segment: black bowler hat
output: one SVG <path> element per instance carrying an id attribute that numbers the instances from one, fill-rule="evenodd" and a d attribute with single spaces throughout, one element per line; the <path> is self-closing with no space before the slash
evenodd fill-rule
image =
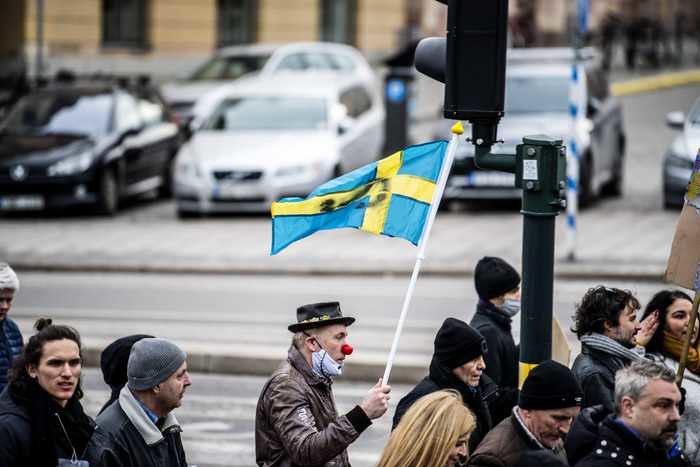
<path id="1" fill-rule="evenodd" d="M 339 302 L 325 302 L 323 303 L 308 304 L 297 308 L 297 323 L 288 326 L 289 331 L 296 333 L 308 329 L 316 328 L 333 324 L 344 324 L 347 326 L 351 325 L 355 320 L 355 318 L 349 317 L 343 317 Z"/>

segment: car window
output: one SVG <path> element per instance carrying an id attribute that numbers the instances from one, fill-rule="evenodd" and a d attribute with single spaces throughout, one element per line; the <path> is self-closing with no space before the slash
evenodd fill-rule
<path id="1" fill-rule="evenodd" d="M 326 103 L 325 99 L 319 98 L 264 96 L 232 98 L 223 101 L 204 124 L 203 129 L 225 131 L 265 130 L 322 130 L 328 128 Z"/>
<path id="2" fill-rule="evenodd" d="M 109 129 L 113 107 L 113 98 L 111 92 L 95 93 L 61 92 L 42 92 L 24 97 L 15 106 L 5 121 L 3 130 L 23 134 L 57 134 L 62 133 L 85 134 L 98 138 L 107 133 Z"/>
<path id="3" fill-rule="evenodd" d="M 569 77 L 517 76 L 511 76 L 506 79 L 505 100 L 505 113 L 532 113 L 567 112 L 569 96 Z"/>
<path id="4" fill-rule="evenodd" d="M 216 56 L 206 62 L 191 74 L 188 79 L 189 81 L 212 80 L 231 80 L 236 79 L 248 73 L 258 71 L 262 68 L 270 57 L 270 54 L 260 54 L 256 55 Z"/>
<path id="5" fill-rule="evenodd" d="M 344 71 L 351 71 L 355 69 L 356 65 L 352 58 L 345 55 L 339 54 L 328 54 L 328 58 L 333 64 L 333 68 L 337 70 Z"/>
<path id="6" fill-rule="evenodd" d="M 329 70 L 334 70 L 335 66 L 333 62 L 327 53 L 308 52 L 308 53 L 303 54 L 309 68 L 313 70 L 320 70 L 324 71 Z"/>
<path id="7" fill-rule="evenodd" d="M 602 71 L 588 69 L 586 75 L 587 85 L 590 97 L 593 97 L 601 101 L 605 100 L 608 96 L 609 92 L 607 79 Z"/>
<path id="8" fill-rule="evenodd" d="M 121 132 L 138 128 L 142 125 L 142 121 L 136 101 L 132 96 L 124 93 L 119 93 L 116 102 L 115 123 L 115 127 L 118 132 Z"/>
<path id="9" fill-rule="evenodd" d="M 700 100 L 697 100 L 690 111 L 688 115 L 688 122 L 692 125 L 700 125 Z"/>
<path id="10" fill-rule="evenodd" d="M 280 60 L 277 70 L 286 71 L 299 71 L 306 70 L 308 67 L 306 61 L 301 53 L 295 53 L 287 56 Z"/>
<path id="11" fill-rule="evenodd" d="M 346 107 L 348 117 L 357 118 L 369 110 L 370 110 L 372 102 L 371 97 L 364 87 L 359 86 L 359 87 L 350 88 L 342 93 L 339 97 L 340 103 Z"/>
<path id="12" fill-rule="evenodd" d="M 141 119 L 146 126 L 162 123 L 165 119 L 164 110 L 160 104 L 144 99 L 138 99 L 138 108 Z"/>

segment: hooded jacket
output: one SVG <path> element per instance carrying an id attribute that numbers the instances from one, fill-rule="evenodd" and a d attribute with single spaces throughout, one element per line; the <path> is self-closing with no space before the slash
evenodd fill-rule
<path id="1" fill-rule="evenodd" d="M 489 350 L 484 356 L 486 366 L 485 373 L 503 390 L 508 389 L 515 390 L 518 386 L 519 352 L 511 333 L 511 319 L 489 302 L 484 300 L 480 300 L 475 314 L 471 321 L 470 325 L 480 332 L 486 341 Z"/>
<path id="2" fill-rule="evenodd" d="M 344 415 L 338 415 L 332 392 L 332 381 L 319 376 L 314 372 L 298 349 L 292 345 L 289 349 L 287 358 L 273 374 L 262 389 L 256 409 L 255 430 L 256 463 L 260 466 L 327 466 L 346 467 L 350 466 L 346 448 L 372 423 L 359 405 Z"/>
<path id="3" fill-rule="evenodd" d="M 490 429 L 492 424 L 487 401 L 496 400 L 499 396 L 498 388 L 489 378 L 482 374 L 478 388 L 472 388 L 460 380 L 447 368 L 441 365 L 434 356 L 430 365 L 429 375 L 424 379 L 399 401 L 394 416 L 392 430 L 396 427 L 407 410 L 419 399 L 424 396 L 443 389 L 452 389 L 457 391 L 462 397 L 465 406 L 473 412 L 476 418 L 477 426 L 469 439 L 469 451 L 472 452 Z"/>
<path id="4" fill-rule="evenodd" d="M 186 457 L 182 444 L 180 434 L 182 430 L 172 411 L 165 418 L 162 428 L 158 429 L 145 412 L 129 388 L 125 386 L 121 391 L 118 398 L 97 417 L 96 421 L 107 438 L 96 445 L 92 455 L 89 459 L 91 467 L 187 467 Z"/>
<path id="5" fill-rule="evenodd" d="M 565 442 L 565 446 L 570 466 L 580 467 L 672 467 L 691 466 L 684 454 L 680 452 L 674 457 L 669 459 L 665 450 L 655 448 L 645 443 L 627 428 L 615 421 L 615 415 L 601 405 L 584 409 L 574 421 Z"/>
<path id="6" fill-rule="evenodd" d="M 0 393 L 8 383 L 8 373 L 14 359 L 21 354 L 23 347 L 23 339 L 20 331 L 16 323 L 7 317 L 0 321 Z"/>

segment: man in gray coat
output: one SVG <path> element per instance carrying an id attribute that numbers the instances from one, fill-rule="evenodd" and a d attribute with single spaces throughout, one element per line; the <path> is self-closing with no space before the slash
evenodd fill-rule
<path id="1" fill-rule="evenodd" d="M 147 467 L 188 467 L 180 435 L 182 430 L 172 411 L 181 405 L 186 388 L 192 384 L 188 371 L 185 352 L 173 343 L 161 338 L 144 338 L 132 346 L 127 366 L 127 384 L 121 391 L 118 398 L 97 417 L 96 421 L 107 438 L 96 451 L 96 458 L 90 460 L 90 466 L 110 467 L 114 466 Z"/>
<path id="2" fill-rule="evenodd" d="M 345 359 L 352 352 L 352 348 L 347 342 L 347 329 L 356 319 L 343 316 L 338 301 L 306 305 L 297 309 L 297 322 L 287 328 L 295 334 L 287 358 L 264 385 L 257 404 L 255 425 L 256 461 L 259 466 L 310 466 L 333 465 L 339 467 L 350 466 L 346 449 L 371 424 L 371 420 L 381 416 L 387 411 L 390 388 L 379 380 L 361 403 L 342 416 L 337 412 L 331 388 L 332 378 L 341 374 Z"/>

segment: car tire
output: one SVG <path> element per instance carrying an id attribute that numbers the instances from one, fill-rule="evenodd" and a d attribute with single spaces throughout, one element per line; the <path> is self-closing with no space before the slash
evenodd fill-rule
<path id="1" fill-rule="evenodd" d="M 587 207 L 592 205 L 595 199 L 595 194 L 593 188 L 593 162 L 590 154 L 586 154 L 580 161 L 579 170 L 579 184 L 578 203 L 580 207 Z"/>
<path id="2" fill-rule="evenodd" d="M 604 195 L 612 197 L 621 197 L 623 193 L 624 169 L 624 143 L 621 142 L 618 151 L 619 156 L 615 163 L 611 180 L 604 186 L 602 191 Z"/>
<path id="3" fill-rule="evenodd" d="M 99 180 L 99 186 L 97 206 L 97 213 L 106 216 L 113 216 L 118 211 L 119 203 L 119 189 L 115 175 L 114 170 L 110 169 L 105 169 L 102 173 Z"/>
<path id="4" fill-rule="evenodd" d="M 182 220 L 193 219 L 201 218 L 201 213 L 196 211 L 182 210 L 178 208 L 177 211 L 177 217 Z"/>

